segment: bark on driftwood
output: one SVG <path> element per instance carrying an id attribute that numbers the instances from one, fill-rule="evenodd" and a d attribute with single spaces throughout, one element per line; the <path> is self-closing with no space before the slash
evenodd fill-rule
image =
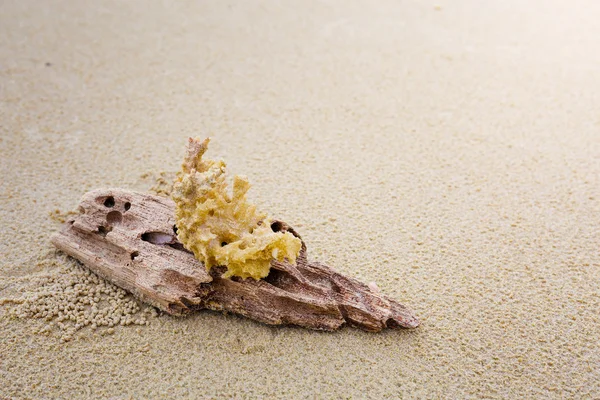
<path id="1" fill-rule="evenodd" d="M 174 203 L 167 198 L 118 189 L 90 191 L 82 198 L 79 209 L 80 214 L 70 218 L 61 231 L 53 236 L 52 243 L 61 250 L 79 260 L 94 272 L 133 294 L 142 300 L 168 313 L 178 315 L 201 309 L 230 311 L 271 325 L 292 324 L 318 330 L 335 330 L 346 323 L 369 331 L 379 331 L 387 327 L 416 328 L 420 323 L 411 311 L 396 301 L 380 294 L 376 287 L 370 287 L 354 279 L 341 275 L 326 265 L 308 260 L 304 241 L 296 265 L 274 261 L 268 277 L 257 281 L 253 279 L 221 278 L 224 268 L 212 268 L 209 274 L 200 262 L 177 241 L 174 222 Z M 300 237 L 290 226 L 278 220 L 271 226 L 275 230 L 288 231 Z"/>

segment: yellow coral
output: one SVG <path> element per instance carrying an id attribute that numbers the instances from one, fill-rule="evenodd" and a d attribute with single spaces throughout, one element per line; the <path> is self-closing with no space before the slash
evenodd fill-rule
<path id="1" fill-rule="evenodd" d="M 271 259 L 282 261 L 285 257 L 294 264 L 301 247 L 301 241 L 289 232 L 274 232 L 271 228 L 272 220 L 265 214 L 258 211 L 255 206 L 247 202 L 247 195 L 250 185 L 245 177 L 235 176 L 233 182 L 233 192 L 231 197 L 225 179 L 225 161 L 202 160 L 202 156 L 206 152 L 209 139 L 203 140 L 190 138 L 185 159 L 174 183 L 172 197 L 176 205 L 176 222 L 178 238 L 185 248 L 193 252 L 197 259 L 205 263 L 207 270 L 219 264 L 228 267 L 224 277 L 237 276 L 243 278 L 251 277 L 255 279 L 260 279 L 268 275 Z"/>

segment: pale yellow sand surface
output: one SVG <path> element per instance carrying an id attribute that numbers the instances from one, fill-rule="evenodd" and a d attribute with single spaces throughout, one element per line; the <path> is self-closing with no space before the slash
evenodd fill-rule
<path id="1" fill-rule="evenodd" d="M 600 398 L 600 2 L 594 0 L 554 1 L 323 1 L 272 2 L 62 1 L 3 0 L 0 9 L 0 299 L 0 398 L 454 398 Z M 210 156 L 226 158 L 231 173 L 245 174 L 254 185 L 249 196 L 262 209 L 296 227 L 309 246 L 310 256 L 364 281 L 376 281 L 382 292 L 413 308 L 423 322 L 420 328 L 372 334 L 349 328 L 328 334 L 289 327 L 272 328 L 240 317 L 204 311 L 184 319 L 155 314 L 94 279 L 86 278 L 76 264 L 53 250 L 48 238 L 60 225 L 49 213 L 72 210 L 84 192 L 101 186 L 148 190 L 162 171 L 177 172 L 188 136 L 213 136 Z M 100 286 L 106 288 L 100 303 L 117 326 L 79 327 L 51 316 Z M 138 323 L 121 326 L 118 319 L 129 312 Z"/>

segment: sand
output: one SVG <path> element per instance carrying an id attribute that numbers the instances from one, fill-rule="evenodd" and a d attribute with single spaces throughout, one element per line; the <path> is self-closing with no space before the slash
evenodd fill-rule
<path id="1" fill-rule="evenodd" d="M 600 51 L 597 1 L 496 1 L 458 0 L 450 2 L 384 1 L 375 5 L 350 1 L 307 2 L 5 1 L 0 10 L 0 299 L 0 398 L 600 398 Z M 376 281 L 382 292 L 412 307 L 423 321 L 420 328 L 372 334 L 349 328 L 328 334 L 290 327 L 273 328 L 239 317 L 206 311 L 181 319 L 117 304 L 118 292 L 108 285 L 98 304 L 118 316 L 131 312 L 142 324 L 74 328 L 47 310 L 48 319 L 28 317 L 23 307 L 38 308 L 42 291 L 50 304 L 68 304 L 99 283 L 88 279 L 88 289 L 72 289 L 85 277 L 75 262 L 54 251 L 48 237 L 61 226 L 50 214 L 74 209 L 85 191 L 105 186 L 147 191 L 158 177 L 177 171 L 189 135 L 212 136 L 211 156 L 226 158 L 231 173 L 245 174 L 254 185 L 249 196 L 259 207 L 295 226 L 306 242 L 311 256 L 363 281 Z"/>

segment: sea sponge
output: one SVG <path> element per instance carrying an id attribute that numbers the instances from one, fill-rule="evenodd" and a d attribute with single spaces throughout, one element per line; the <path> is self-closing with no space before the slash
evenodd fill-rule
<path id="1" fill-rule="evenodd" d="M 190 138 L 186 156 L 173 186 L 172 198 L 176 205 L 176 222 L 178 239 L 186 249 L 192 251 L 197 259 L 203 262 L 208 270 L 217 265 L 222 265 L 227 267 L 224 277 L 237 276 L 243 278 L 251 277 L 257 280 L 265 277 L 269 274 L 271 259 L 282 261 L 286 258 L 293 264 L 301 249 L 301 240 L 289 232 L 275 232 L 271 227 L 273 221 L 247 201 L 247 193 L 250 187 L 247 178 L 236 175 L 233 180 L 233 193 L 229 194 L 225 173 L 226 165 L 224 161 L 203 160 L 202 157 L 207 150 L 209 139 Z"/>

